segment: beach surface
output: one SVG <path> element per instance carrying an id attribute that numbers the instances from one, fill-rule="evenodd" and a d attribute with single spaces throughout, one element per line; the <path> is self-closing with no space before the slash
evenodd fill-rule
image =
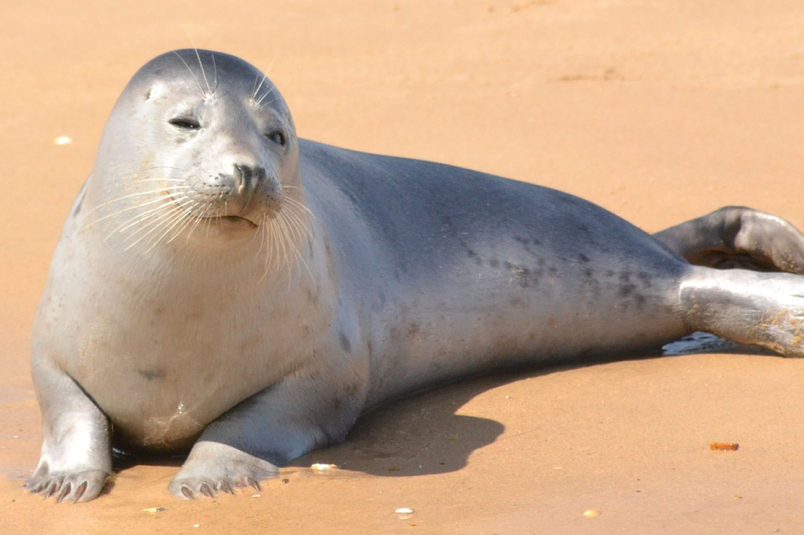
<path id="1" fill-rule="evenodd" d="M 108 493 L 85 505 L 59 504 L 24 492 L 22 483 L 36 465 L 41 441 L 40 416 L 30 376 L 28 350 L 31 323 L 57 239 L 73 199 L 90 170 L 104 123 L 119 93 L 140 65 L 164 51 L 195 46 L 234 54 L 267 71 L 291 107 L 299 136 L 347 148 L 449 163 L 561 189 L 586 198 L 653 232 L 727 205 L 745 205 L 774 213 L 803 228 L 804 126 L 804 11 L 799 1 L 527 0 L 358 0 L 118 2 L 33 0 L 0 7 L 5 22 L 0 41 L 0 127 L 2 194 L 0 198 L 0 296 L 0 532 L 11 534 L 309 533 L 388 534 L 712 534 L 804 533 L 802 486 L 804 475 L 804 362 L 751 353 L 690 355 L 527 371 L 465 381 L 388 405 L 361 418 L 346 444 L 305 455 L 258 491 L 195 501 L 175 500 L 166 490 L 182 459 L 142 460 L 117 472 Z M 738 451 L 711 451 L 712 442 L 740 444 Z M 312 471 L 313 463 L 332 463 L 336 469 Z"/>

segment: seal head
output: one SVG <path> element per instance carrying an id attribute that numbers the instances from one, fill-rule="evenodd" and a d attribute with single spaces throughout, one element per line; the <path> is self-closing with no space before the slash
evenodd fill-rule
<path id="1" fill-rule="evenodd" d="M 92 215 L 89 225 L 112 218 L 116 225 L 106 225 L 106 231 L 124 236 L 127 245 L 144 240 L 150 247 L 159 242 L 168 242 L 183 234 L 201 236 L 193 230 L 204 228 L 203 239 L 195 239 L 196 244 L 221 244 L 208 236 L 224 233 L 230 245 L 233 232 L 247 237 L 279 210 L 288 189 L 298 188 L 298 142 L 290 112 L 282 97 L 265 75 L 248 63 L 233 56 L 205 51 L 179 50 L 155 58 L 137 72 L 117 102 L 105 129 L 97 155 L 95 171 L 88 184 L 89 204 L 99 207 Z"/>

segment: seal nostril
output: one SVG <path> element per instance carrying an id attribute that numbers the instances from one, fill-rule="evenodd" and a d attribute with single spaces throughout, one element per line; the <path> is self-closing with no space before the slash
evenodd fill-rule
<path id="1" fill-rule="evenodd" d="M 238 186 L 238 193 L 242 195 L 247 193 L 253 191 L 254 187 L 252 181 L 254 173 L 250 166 L 239 164 L 233 164 L 234 171 L 233 175 Z"/>

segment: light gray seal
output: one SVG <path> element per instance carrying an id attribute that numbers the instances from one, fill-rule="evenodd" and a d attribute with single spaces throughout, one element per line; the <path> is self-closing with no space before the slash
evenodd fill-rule
<path id="1" fill-rule="evenodd" d="M 112 471 L 112 449 L 171 451 L 191 448 L 188 458 L 168 488 L 178 497 L 191 498 L 251 485 L 276 474 L 277 467 L 309 451 L 342 441 L 361 412 L 386 400 L 460 377 L 500 368 L 615 357 L 650 350 L 698 330 L 794 356 L 803 355 L 804 277 L 736 269 L 725 271 L 689 264 L 682 255 L 714 266 L 729 258 L 739 265 L 801 271 L 804 243 L 800 234 L 779 219 L 732 207 L 663 232 L 655 238 L 594 204 L 558 191 L 446 165 L 356 152 L 298 139 L 288 106 L 272 83 L 249 63 L 219 52 L 181 50 L 154 58 L 133 77 L 115 106 L 104 131 L 93 170 L 77 198 L 57 246 L 33 329 L 31 367 L 43 418 L 43 443 L 40 464 L 26 485 L 34 492 L 74 502 L 97 497 Z"/>

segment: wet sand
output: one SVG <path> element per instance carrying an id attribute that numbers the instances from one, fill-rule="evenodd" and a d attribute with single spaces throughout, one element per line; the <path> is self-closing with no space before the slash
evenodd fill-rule
<path id="1" fill-rule="evenodd" d="M 3 8 L 0 101 L 1 176 L 0 243 L 3 261 L 0 319 L 0 522 L 3 533 L 336 533 L 528 534 L 533 533 L 796 533 L 804 531 L 800 494 L 804 437 L 804 362 L 747 354 L 694 355 L 535 371 L 464 382 L 393 404 L 364 417 L 344 445 L 305 456 L 259 492 L 185 503 L 165 491 L 180 461 L 136 465 L 119 471 L 110 492 L 88 505 L 59 505 L 21 491 L 21 481 L 35 466 L 40 445 L 40 417 L 30 381 L 27 350 L 31 321 L 59 232 L 75 194 L 89 171 L 104 122 L 119 92 L 141 64 L 163 51 L 195 45 L 236 54 L 269 71 L 291 106 L 300 136 L 349 148 L 446 162 L 563 189 L 600 204 L 651 232 L 726 205 L 747 205 L 775 213 L 804 228 L 800 199 L 804 169 L 804 15 L 800 3 L 712 0 L 708 2 L 520 0 L 378 1 L 324 2 L 175 2 L 166 7 L 155 3 L 78 1 L 56 7 L 40 0 Z M 319 474 L 305 468 L 316 462 L 337 463 L 339 470 Z M 737 452 L 712 452 L 710 442 L 739 442 Z M 403 506 L 415 510 L 407 519 L 393 512 Z M 57 136 L 70 136 L 72 144 L 55 145 Z"/>

